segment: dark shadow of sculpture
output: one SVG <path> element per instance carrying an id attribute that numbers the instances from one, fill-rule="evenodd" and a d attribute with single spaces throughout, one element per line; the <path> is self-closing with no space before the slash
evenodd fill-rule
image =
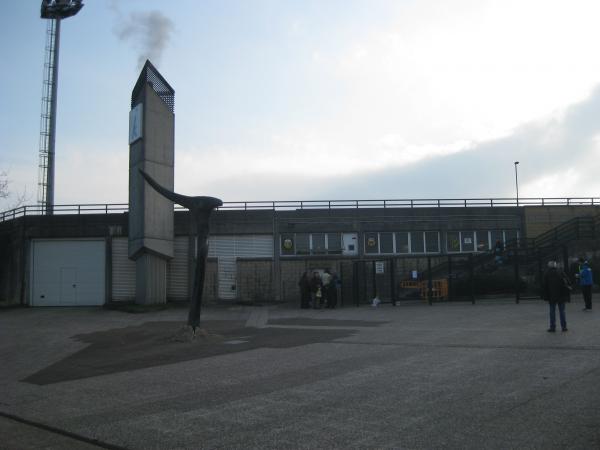
<path id="1" fill-rule="evenodd" d="M 151 187 L 152 187 L 161 195 L 177 204 L 181 205 L 189 210 L 191 219 L 196 224 L 196 266 L 195 270 L 193 291 L 190 301 L 190 307 L 188 317 L 188 324 L 192 329 L 194 334 L 200 323 L 201 304 L 205 275 L 205 269 L 208 250 L 209 218 L 214 208 L 222 206 L 223 202 L 217 198 L 205 196 L 200 196 L 192 197 L 179 194 L 169 190 L 159 184 L 143 170 L 138 170 Z"/>

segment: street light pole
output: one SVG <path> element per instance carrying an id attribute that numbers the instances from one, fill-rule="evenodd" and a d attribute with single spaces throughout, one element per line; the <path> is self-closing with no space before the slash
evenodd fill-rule
<path id="1" fill-rule="evenodd" d="M 516 201 L 518 207 L 519 205 L 519 199 L 518 180 L 518 171 L 517 167 L 519 163 L 519 161 L 515 161 L 514 163 L 515 173 L 516 194 Z"/>

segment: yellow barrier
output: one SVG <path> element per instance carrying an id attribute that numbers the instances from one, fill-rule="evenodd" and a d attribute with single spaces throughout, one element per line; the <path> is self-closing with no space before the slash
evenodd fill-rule
<path id="1" fill-rule="evenodd" d="M 440 300 L 448 298 L 448 279 L 433 279 L 432 282 L 432 298 Z M 412 289 L 418 289 L 421 299 L 428 299 L 428 281 L 418 281 L 408 280 L 406 281 L 401 281 L 399 285 L 403 288 Z"/>

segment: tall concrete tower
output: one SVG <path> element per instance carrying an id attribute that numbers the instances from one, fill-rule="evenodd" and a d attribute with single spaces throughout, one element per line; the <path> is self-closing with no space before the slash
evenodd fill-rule
<path id="1" fill-rule="evenodd" d="M 167 189 L 174 190 L 174 91 L 151 63 L 147 60 L 132 92 L 129 131 L 130 156 L 129 161 L 129 258 L 136 261 L 136 302 L 143 304 L 160 304 L 166 302 L 167 279 L 166 269 L 168 260 L 173 257 L 174 223 L 173 203 L 159 194 L 146 183 L 139 171 L 140 168 Z"/>

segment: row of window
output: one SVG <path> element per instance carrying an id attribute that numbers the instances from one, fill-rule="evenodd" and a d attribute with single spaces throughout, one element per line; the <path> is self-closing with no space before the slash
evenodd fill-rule
<path id="1" fill-rule="evenodd" d="M 365 233 L 365 243 L 364 250 L 365 254 L 392 254 L 397 253 L 401 254 L 416 253 L 440 253 L 440 243 L 439 232 L 435 231 L 428 231 L 422 232 L 418 232 L 371 232 Z"/>
<path id="2" fill-rule="evenodd" d="M 342 254 L 342 233 L 290 233 L 281 235 L 281 255 L 311 255 Z"/>
<path id="3" fill-rule="evenodd" d="M 407 254 L 440 253 L 441 243 L 439 231 L 414 231 L 412 232 L 364 232 L 364 253 L 368 255 L 381 254 Z M 281 256 L 299 255 L 358 254 L 358 249 L 356 245 L 357 239 L 355 233 L 282 233 L 281 238 Z M 489 251 L 495 247 L 497 242 L 504 243 L 518 238 L 518 230 L 479 230 L 477 231 L 447 231 L 446 236 L 446 251 L 449 253 Z"/>

